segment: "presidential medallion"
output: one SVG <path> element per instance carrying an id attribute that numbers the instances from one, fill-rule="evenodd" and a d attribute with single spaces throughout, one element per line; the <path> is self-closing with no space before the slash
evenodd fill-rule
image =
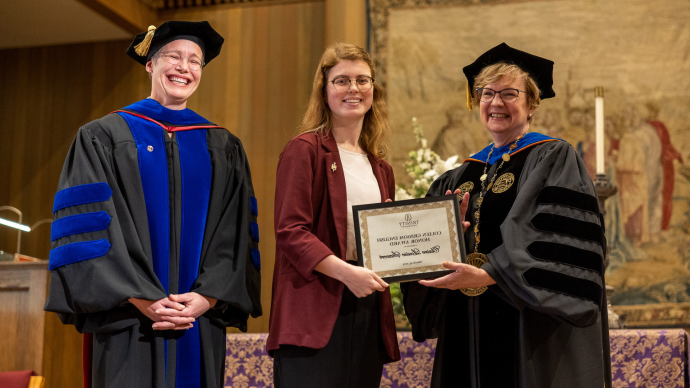
<path id="1" fill-rule="evenodd" d="M 482 253 L 476 252 L 467 255 L 467 264 L 469 264 L 478 268 L 480 268 L 483 264 L 487 264 L 488 260 L 487 256 Z"/>
<path id="2" fill-rule="evenodd" d="M 475 252 L 467 255 L 467 264 L 480 268 L 484 264 L 488 262 L 487 256 L 482 253 Z M 488 289 L 485 285 L 484 287 L 472 288 L 461 288 L 460 291 L 464 294 L 468 296 L 477 296 L 485 292 Z"/>
<path id="3" fill-rule="evenodd" d="M 506 191 L 513 185 L 514 181 L 514 175 L 511 173 L 505 173 L 498 178 L 492 188 L 493 193 L 502 193 Z"/>

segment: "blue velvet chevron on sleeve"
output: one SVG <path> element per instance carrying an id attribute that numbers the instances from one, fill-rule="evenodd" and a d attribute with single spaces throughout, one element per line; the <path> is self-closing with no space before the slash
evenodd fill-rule
<path id="1" fill-rule="evenodd" d="M 51 229 L 51 241 L 71 235 L 103 230 L 107 228 L 112 218 L 104 211 L 99 211 L 63 217 L 53 222 Z"/>
<path id="2" fill-rule="evenodd" d="M 68 236 L 98 231 L 107 230 L 112 217 L 104 211 L 98 211 L 66 216 L 56 219 L 53 223 L 51 229 L 51 240 L 55 241 Z M 49 266 L 50 270 L 66 265 L 103 256 L 107 253 L 111 246 L 110 242 L 106 238 L 92 241 L 82 241 L 61 245 L 51 250 L 49 257 Z M 107 183 L 101 182 L 74 186 L 61 190 L 55 195 L 53 213 L 71 207 L 86 204 L 107 201 L 111 197 L 113 192 Z"/>
<path id="3" fill-rule="evenodd" d="M 259 241 L 259 227 L 257 223 L 252 221 L 250 224 L 250 232 L 252 240 L 258 243 Z"/>
<path id="4" fill-rule="evenodd" d="M 87 184 L 70 187 L 59 191 L 55 196 L 54 203 L 53 213 L 65 208 L 82 204 L 105 201 L 109 199 L 113 193 L 108 184 L 104 182 L 97 183 Z"/>

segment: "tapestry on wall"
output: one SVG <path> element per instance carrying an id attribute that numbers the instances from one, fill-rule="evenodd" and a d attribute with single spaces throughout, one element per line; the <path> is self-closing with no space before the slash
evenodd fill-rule
<path id="1" fill-rule="evenodd" d="M 370 0 L 370 46 L 377 70 L 377 82 L 386 86 L 392 126 L 395 132 L 391 162 L 398 177 L 406 176 L 403 166 L 410 150 L 417 148 L 411 126 L 413 116 L 422 124 L 433 149 L 443 158 L 458 154 L 462 160 L 490 143 L 491 139 L 479 120 L 478 111 L 468 111 L 465 105 L 466 81 L 461 69 L 490 48 L 504 42 L 513 47 L 553 60 L 555 98 L 543 101 L 537 110 L 531 130 L 566 140 L 581 153 L 593 178 L 595 173 L 594 114 L 594 86 L 603 86 L 605 90 L 606 173 L 619 192 L 606 202 L 606 232 L 610 250 L 606 282 L 617 288 L 611 300 L 616 311 L 624 313 L 630 327 L 686 325 L 690 322 L 690 108 L 690 4 L 685 0 L 658 0 L 654 2 L 635 0 L 472 1 L 468 0 Z"/>

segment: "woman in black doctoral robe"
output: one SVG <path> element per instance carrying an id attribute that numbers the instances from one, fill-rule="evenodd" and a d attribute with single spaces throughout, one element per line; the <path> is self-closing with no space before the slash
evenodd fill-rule
<path id="1" fill-rule="evenodd" d="M 465 208 L 465 240 L 469 264 L 444 263 L 454 273 L 440 278 L 402 285 L 406 313 L 412 325 L 414 339 L 418 341 L 438 337 L 431 387 L 514 388 L 583 388 L 611 386 L 610 363 L 603 260 L 606 244 L 595 189 L 582 161 L 568 142 L 529 132 L 532 116 L 542 99 L 556 96 L 552 87 L 553 62 L 509 47 L 505 43 L 491 49 L 463 70 L 468 80 L 468 107 L 478 106 L 482 122 L 495 141 L 468 159 L 459 167 L 442 175 L 432 185 L 427 195 L 460 194 Z"/>
<path id="2" fill-rule="evenodd" d="M 63 323 L 73 325 L 84 334 L 84 383 L 88 387 L 222 388 L 225 366 L 225 327 L 234 326 L 246 331 L 247 318 L 261 315 L 257 210 L 247 158 L 239 139 L 185 107 L 199 83 L 204 65 L 218 55 L 224 39 L 206 22 L 181 22 L 173 21 L 138 35 L 127 52 L 151 74 L 152 96 L 81 127 L 66 158 L 55 199 L 51 239 L 49 296 L 44 309 L 57 313 Z"/>

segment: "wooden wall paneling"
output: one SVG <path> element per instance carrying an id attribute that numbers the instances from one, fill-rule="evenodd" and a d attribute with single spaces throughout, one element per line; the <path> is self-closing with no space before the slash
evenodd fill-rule
<path id="1" fill-rule="evenodd" d="M 0 371 L 33 370 L 41 375 L 44 349 L 43 344 L 44 322 L 45 314 L 42 309 L 46 294 L 47 263 L 1 263 L 0 268 L 0 292 L 3 302 L 0 306 L 0 320 L 3 324 L 3 332 L 0 336 Z"/>
<path id="2" fill-rule="evenodd" d="M 44 338 L 43 370 L 42 375 L 47 379 L 44 388 L 62 388 L 73 387 L 77 388 L 83 386 L 82 353 L 82 334 L 78 333 L 74 326 L 62 324 L 56 314 L 46 312 Z"/>
<path id="3" fill-rule="evenodd" d="M 13 169 L 12 156 L 12 152 L 15 147 L 14 142 L 14 137 L 17 131 L 11 131 L 7 128 L 17 128 L 14 124 L 13 108 L 16 101 L 11 91 L 16 91 L 19 84 L 18 75 L 18 68 L 16 64 L 20 59 L 18 50 L 2 50 L 2 52 L 8 60 L 4 61 L 0 61 L 0 72 L 3 76 L 3 87 L 0 96 L 0 113 L 2 113 L 2 125 L 0 125 L 0 174 L 0 206 L 10 205 L 9 199 L 12 191 L 11 182 L 11 178 Z M 5 226 L 0 225 L 0 250 L 14 253 L 16 245 L 16 230 Z M 0 218 L 4 218 L 15 221 L 17 220 L 16 215 L 8 211 L 0 211 Z M 11 243 L 12 239 L 15 243 Z"/>
<path id="4" fill-rule="evenodd" d="M 326 28 L 325 32 L 326 38 L 326 44 L 329 45 L 337 42 L 354 44 L 366 48 L 367 30 L 366 0 L 325 0 L 325 8 Z"/>
<path id="5" fill-rule="evenodd" d="M 270 293 L 272 280 L 274 256 L 274 246 L 273 219 L 266 216 L 271 213 L 273 193 L 269 193 L 271 185 L 271 177 L 275 177 L 275 172 L 271 173 L 269 165 L 270 154 L 263 153 L 261 141 L 269 141 L 270 137 L 267 137 L 269 107 L 267 103 L 270 82 L 269 77 L 269 52 L 268 29 L 270 23 L 268 6 L 243 10 L 243 22 L 248 21 L 242 44 L 248 48 L 245 52 L 247 56 L 243 56 L 241 72 L 241 91 L 249 103 L 247 109 L 241 117 L 238 132 L 245 143 L 251 167 L 255 192 L 259 204 L 260 248 L 262 259 L 262 292 L 261 299 L 263 310 L 263 317 L 249 321 L 249 332 L 267 332 L 270 309 Z"/>
<path id="6" fill-rule="evenodd" d="M 243 102 L 240 84 L 239 74 L 242 62 L 241 53 L 241 37 L 243 32 L 242 13 L 238 8 L 224 12 L 218 12 L 211 14 L 207 20 L 214 26 L 218 26 L 219 31 L 225 39 L 222 54 L 217 58 L 221 60 L 216 66 L 215 61 L 212 68 L 209 65 L 209 75 L 213 82 L 206 83 L 198 98 L 207 100 L 207 109 L 212 120 L 219 120 L 232 133 L 238 135 L 238 119 L 240 112 L 240 107 Z"/>
<path id="7" fill-rule="evenodd" d="M 9 290 L 1 290 L 0 295 L 2 295 L 4 301 L 0 306 L 0 316 L 3 320 L 2 331 L 4 335 L 0 335 L 0 348 L 4 350 L 0 354 L 0 371 L 8 371 L 17 370 L 17 364 L 15 361 L 14 352 L 20 339 L 17 335 L 18 328 L 20 324 L 18 314 L 22 304 L 26 303 L 27 296 L 26 291 L 7 289 Z"/>
<path id="8" fill-rule="evenodd" d="M 22 177 L 22 171 L 24 171 L 24 155 L 26 151 L 26 135 L 27 129 L 24 124 L 29 102 L 26 91 L 22 90 L 22 92 L 12 95 L 7 106 L 0 109 L 7 110 L 7 114 L 0 117 L 7 118 L 7 126 L 2 127 L 6 130 L 15 129 L 9 137 L 11 144 L 7 161 L 9 168 L 3 172 L 2 186 L 6 185 L 10 189 L 0 201 L 4 205 L 11 205 L 25 212 L 23 222 L 27 219 L 27 214 L 21 206 L 18 195 L 19 189 L 23 186 Z M 18 89 L 27 85 L 29 76 L 30 54 L 27 50 L 6 50 L 11 52 L 9 57 L 15 60 L 6 62 L 5 66 L 14 66 L 9 72 L 11 79 L 17 83 L 7 85 Z M 0 249 L 13 254 L 16 249 L 16 230 L 0 225 L 0 232 L 5 237 Z M 2 211 L 0 217 L 17 221 L 17 215 L 7 211 Z"/>
<path id="9" fill-rule="evenodd" d="M 323 2 L 270 8 L 267 53 L 268 73 L 266 84 L 259 84 L 264 94 L 262 111 L 254 112 L 255 121 L 265 116 L 265 121 L 258 128 L 264 128 L 263 141 L 252 140 L 261 148 L 255 147 L 261 173 L 262 189 L 265 205 L 263 209 L 266 241 L 263 246 L 266 268 L 262 279 L 265 283 L 262 299 L 265 309 L 265 318 L 256 329 L 264 332 L 268 332 L 268 314 L 270 310 L 272 276 L 275 256 L 275 238 L 273 226 L 273 207 L 275 191 L 280 189 L 275 186 L 275 175 L 279 156 L 285 145 L 296 133 L 309 100 L 313 75 L 324 47 L 323 38 L 323 25 L 313 21 L 323 19 Z M 263 76 L 255 74 L 255 79 Z"/>
<path id="10" fill-rule="evenodd" d="M 43 368 L 44 337 L 35 333 L 43 333 L 45 325 L 45 314 L 43 307 L 47 293 L 47 263 L 32 264 L 30 270 L 26 270 L 29 274 L 29 280 L 28 299 L 25 304 L 21 307 L 25 312 L 25 318 L 24 323 L 17 329 L 17 337 L 22 339 L 20 346 L 24 349 L 23 357 L 18 357 L 18 360 L 24 365 L 36 365 L 37 370 L 42 372 Z M 19 265 L 26 266 L 26 262 Z"/>
<path id="11" fill-rule="evenodd" d="M 159 25 L 156 21 L 157 17 L 157 13 L 144 2 L 137 0 L 77 0 L 128 32 L 135 34 L 145 31 L 152 24 Z"/>
<path id="12" fill-rule="evenodd" d="M 254 141 L 254 149 L 257 156 L 262 155 L 258 161 L 261 172 L 261 192 L 265 202 L 263 218 L 266 240 L 270 246 L 264 245 L 265 263 L 265 272 L 262 279 L 271 284 L 275 261 L 275 237 L 273 225 L 276 168 L 280 152 L 295 132 L 296 119 L 299 115 L 299 109 L 294 105 L 299 98 L 295 77 L 297 73 L 296 64 L 297 31 L 300 27 L 296 24 L 299 11 L 298 6 L 286 6 L 279 8 L 273 7 L 267 9 L 266 20 L 266 45 L 261 48 L 267 64 L 265 80 L 258 84 L 263 95 L 263 106 L 255 120 L 262 116 L 261 121 L 264 141 Z M 262 297 L 265 318 L 256 329 L 267 332 L 271 298 L 270 288 L 266 287 Z M 262 77 L 259 73 L 254 78 Z"/>

